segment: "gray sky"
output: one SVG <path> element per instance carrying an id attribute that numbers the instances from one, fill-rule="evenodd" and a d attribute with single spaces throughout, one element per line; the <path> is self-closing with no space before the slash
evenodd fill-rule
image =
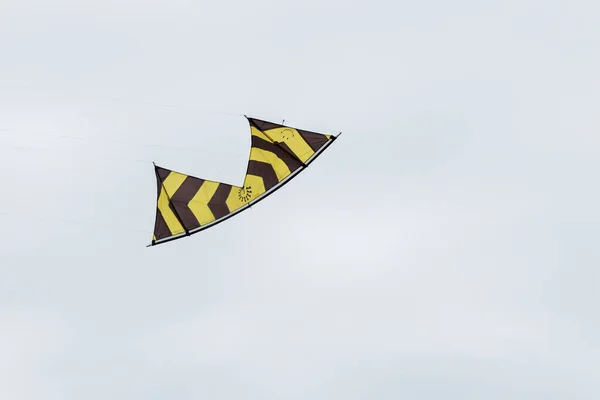
<path id="1" fill-rule="evenodd" d="M 600 395 L 600 318 L 597 312 L 600 253 L 598 172 L 600 84 L 600 6 L 594 1 L 545 1 L 537 0 L 425 2 L 270 1 L 205 3 L 190 1 L 43 1 L 3 0 L 0 5 L 0 143 L 2 194 L 0 207 L 0 398 L 9 400 L 324 399 L 545 399 L 598 399 Z M 250 211 L 191 238 L 147 249 L 154 221 L 156 190 L 151 162 L 200 177 L 241 184 L 248 154 L 249 128 L 240 113 L 323 132 L 344 131 L 342 138 L 292 183 Z"/>

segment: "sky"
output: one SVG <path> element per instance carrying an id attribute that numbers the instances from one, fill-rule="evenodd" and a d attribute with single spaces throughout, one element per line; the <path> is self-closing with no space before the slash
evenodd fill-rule
<path id="1" fill-rule="evenodd" d="M 56 1 L 2 0 L 0 9 L 0 171 L 0 398 L 14 400 L 314 399 L 450 399 L 596 400 L 600 395 L 599 232 L 600 113 L 600 5 L 593 0 L 421 1 L 217 1 L 152 0 Z M 156 209 L 156 184 L 152 163 L 199 177 L 241 185 L 251 137 L 243 114 L 325 133 L 343 132 L 341 138 L 290 184 L 252 209 L 195 236 L 149 248 Z"/>

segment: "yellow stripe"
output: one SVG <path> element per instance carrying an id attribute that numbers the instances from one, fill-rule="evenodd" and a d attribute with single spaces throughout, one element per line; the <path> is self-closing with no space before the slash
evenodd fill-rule
<path id="1" fill-rule="evenodd" d="M 305 140 L 304 140 L 296 129 L 284 127 L 285 128 L 276 128 L 265 131 L 265 134 L 273 140 L 277 142 L 286 143 L 292 152 L 303 162 L 305 162 L 315 153 Z"/>
<path id="2" fill-rule="evenodd" d="M 185 230 L 174 213 L 169 206 L 169 197 L 174 195 L 174 194 L 179 188 L 187 176 L 183 174 L 171 171 L 163 183 L 163 187 L 162 191 L 165 192 L 161 195 L 162 199 L 162 207 L 161 211 L 169 229 L 172 233 L 174 235 L 184 232 Z"/>
<path id="3" fill-rule="evenodd" d="M 279 181 L 283 179 L 287 176 L 291 174 L 290 170 L 286 164 L 278 156 L 271 152 L 261 149 L 253 147 L 251 149 L 250 160 L 258 161 L 268 163 L 272 165 L 277 176 Z"/>
<path id="4" fill-rule="evenodd" d="M 199 222 L 202 225 L 209 223 L 215 220 L 215 218 L 208 206 L 208 203 L 216 191 L 219 186 L 219 182 L 205 181 L 196 194 L 189 203 L 188 206 Z"/>
<path id="5" fill-rule="evenodd" d="M 266 192 L 263 179 L 257 175 L 246 175 L 245 182 L 245 188 L 250 187 L 251 192 L 252 192 L 250 197 L 248 201 L 254 200 L 261 195 Z"/>
<path id="6" fill-rule="evenodd" d="M 239 199 L 239 195 L 241 188 L 242 187 L 236 186 L 232 186 L 231 190 L 225 202 L 230 212 L 233 212 L 244 205 L 245 203 Z"/>
<path id="7" fill-rule="evenodd" d="M 231 212 L 236 210 L 259 197 L 266 192 L 263 179 L 258 176 L 247 174 L 245 177 L 243 194 L 246 198 L 240 198 L 240 191 L 241 187 L 234 186 L 226 201 L 227 206 Z"/>
<path id="8" fill-rule="evenodd" d="M 158 201 L 158 208 L 162 215 L 166 223 L 168 228 L 171 232 L 172 235 L 176 235 L 180 233 L 184 232 L 184 229 L 173 212 L 169 206 L 169 198 L 165 189 L 162 185 L 160 195 Z"/>
<path id="9" fill-rule="evenodd" d="M 170 172 L 166 179 L 163 182 L 164 187 L 168 194 L 171 198 L 176 192 L 187 177 L 187 175 L 175 172 Z"/>
<path id="10" fill-rule="evenodd" d="M 251 134 L 260 138 L 268 142 L 273 143 L 273 141 L 267 136 L 262 132 L 253 126 L 251 126 L 250 131 L 251 129 Z"/>

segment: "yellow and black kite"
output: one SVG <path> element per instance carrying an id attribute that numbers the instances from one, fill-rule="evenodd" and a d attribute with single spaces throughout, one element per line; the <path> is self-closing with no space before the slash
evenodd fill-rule
<path id="1" fill-rule="evenodd" d="M 156 166 L 155 170 L 158 188 L 158 200 L 153 240 L 151 246 L 194 234 L 217 224 L 252 206 L 277 190 L 303 170 L 335 140 L 337 136 L 307 131 L 270 122 L 246 117 L 249 121 L 251 133 L 251 146 L 248 164 L 243 186 L 237 186 L 198 178 Z"/>

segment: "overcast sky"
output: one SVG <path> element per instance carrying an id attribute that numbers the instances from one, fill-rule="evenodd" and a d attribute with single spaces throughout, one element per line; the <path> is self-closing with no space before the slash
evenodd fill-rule
<path id="1" fill-rule="evenodd" d="M 8 400 L 384 399 L 587 400 L 600 398 L 600 293 L 600 224 L 598 179 L 600 140 L 600 6 L 593 0 L 421 1 L 266 1 L 102 0 L 54 1 L 0 0 L 0 8 L 0 288 L 0 398 Z M 156 186 L 152 163 L 200 177 L 241 185 L 245 170 L 251 133 L 242 114 L 343 136 L 291 184 L 251 210 L 193 237 L 150 248 L 156 202 Z"/>

